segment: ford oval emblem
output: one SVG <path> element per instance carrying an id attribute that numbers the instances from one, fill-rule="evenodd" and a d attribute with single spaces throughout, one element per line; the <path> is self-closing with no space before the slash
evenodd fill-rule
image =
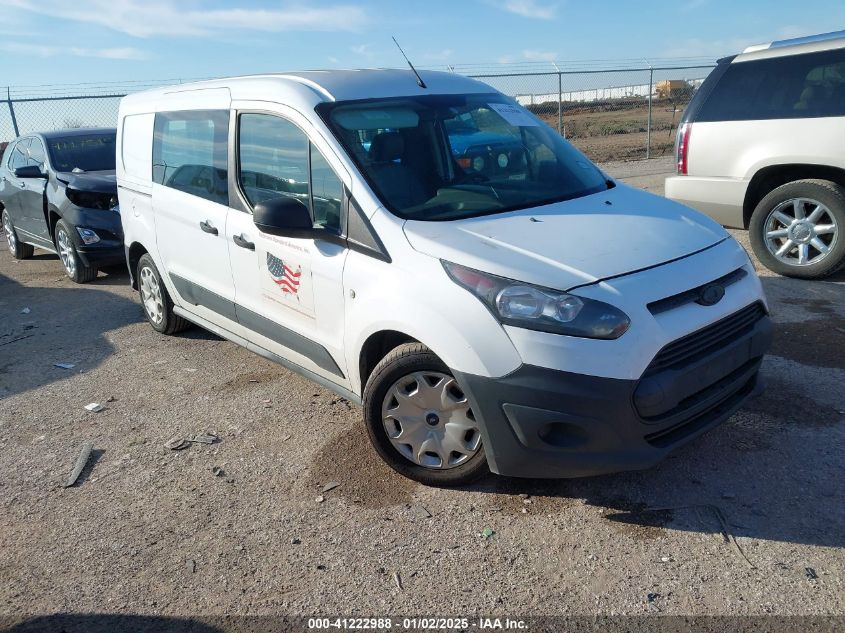
<path id="1" fill-rule="evenodd" d="M 696 303 L 705 306 L 711 306 L 717 304 L 724 297 L 725 289 L 723 285 L 716 283 L 706 285 L 702 288 L 696 301 Z"/>

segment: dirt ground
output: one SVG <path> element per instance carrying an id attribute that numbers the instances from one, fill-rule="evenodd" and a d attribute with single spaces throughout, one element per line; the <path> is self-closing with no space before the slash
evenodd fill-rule
<path id="1" fill-rule="evenodd" d="M 575 104 L 565 104 L 562 114 L 564 136 L 595 162 L 617 161 L 642 159 L 646 157 L 648 108 L 640 102 L 633 104 L 618 101 L 609 103 L 605 106 L 579 107 Z M 678 124 L 688 99 L 655 99 L 652 105 L 651 157 L 655 158 L 672 155 Z M 557 130 L 557 103 L 537 106 L 533 109 L 537 115 Z"/>
<path id="2" fill-rule="evenodd" d="M 800 282 L 761 272 L 776 326 L 775 345 L 762 370 L 769 390 L 724 424 L 647 471 L 568 481 L 510 480 L 491 476 L 469 490 L 433 490 L 403 479 L 381 463 L 366 441 L 358 408 L 302 378 L 197 328 L 175 338 L 158 335 L 147 325 L 124 272 L 114 271 L 81 288 L 66 280 L 55 257 L 40 252 L 30 261 L 14 262 L 5 247 L 0 254 L 0 614 L 11 617 L 0 631 L 30 617 L 62 613 L 154 618 L 199 615 L 487 616 L 564 615 L 845 615 L 845 274 L 825 282 Z M 608 171 L 658 193 L 671 161 L 608 165 Z M 218 432 L 222 441 L 171 452 L 164 445 L 170 437 L 203 431 Z M 94 442 L 93 460 L 75 487 L 62 487 L 84 442 Z M 98 414 L 83 409 L 91 401 L 106 405 Z M 75 364 L 71 370 L 52 366 L 56 362 Z M 322 493 L 329 481 L 341 485 Z"/>

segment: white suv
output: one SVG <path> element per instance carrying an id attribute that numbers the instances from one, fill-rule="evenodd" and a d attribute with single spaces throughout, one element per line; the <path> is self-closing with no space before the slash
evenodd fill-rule
<path id="1" fill-rule="evenodd" d="M 721 60 L 690 103 L 683 117 L 676 145 L 678 175 L 666 180 L 666 196 L 703 211 L 725 226 L 749 229 L 753 250 L 763 264 L 779 274 L 812 279 L 829 275 L 845 265 L 845 31 L 750 47 L 739 55 Z"/>
<path id="2" fill-rule="evenodd" d="M 678 446 L 728 418 L 757 387 L 758 370 L 772 333 L 761 285 L 745 252 L 717 223 L 683 206 L 612 181 L 543 122 L 489 86 L 454 74 L 372 70 L 303 73 L 237 78 L 157 90 L 124 97 L 119 112 L 117 173 L 128 264 L 149 322 L 160 333 L 176 333 L 191 321 L 305 375 L 363 406 L 365 426 L 377 452 L 399 473 L 431 485 L 461 485 L 490 470 L 511 476 L 568 477 L 650 466 Z"/>

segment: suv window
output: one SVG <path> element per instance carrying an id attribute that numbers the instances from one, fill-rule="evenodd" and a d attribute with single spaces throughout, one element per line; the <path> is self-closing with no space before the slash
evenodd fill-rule
<path id="1" fill-rule="evenodd" d="M 238 145 L 239 149 L 239 183 L 249 203 L 254 205 L 272 198 L 287 196 L 298 198 L 310 208 L 314 225 L 340 232 L 343 191 L 343 184 L 318 149 L 310 143 L 305 133 L 293 123 L 275 115 L 246 113 L 240 116 Z"/>
<path id="2" fill-rule="evenodd" d="M 845 116 L 845 49 L 828 51 L 731 64 L 701 108 L 696 121 L 731 121 Z"/>
<path id="3" fill-rule="evenodd" d="M 18 168 L 26 166 L 28 158 L 27 157 L 28 148 L 30 143 L 30 139 L 23 139 L 17 143 L 12 151 L 8 165 L 10 170 L 13 171 Z"/>
<path id="4" fill-rule="evenodd" d="M 39 166 L 43 171 L 46 156 L 44 147 L 40 139 L 34 138 L 31 143 L 29 150 L 29 157 L 27 165 L 32 166 Z"/>
<path id="5" fill-rule="evenodd" d="M 227 165 L 228 157 L 228 111 L 185 111 L 169 113 L 157 113 L 155 118 L 153 148 L 153 182 L 221 204 L 228 205 Z"/>

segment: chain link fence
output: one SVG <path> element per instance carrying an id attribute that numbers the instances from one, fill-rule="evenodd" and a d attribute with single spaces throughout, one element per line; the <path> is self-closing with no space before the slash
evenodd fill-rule
<path id="1" fill-rule="evenodd" d="M 467 74 L 514 98 L 555 129 L 596 162 L 642 159 L 671 154 L 679 119 L 684 109 L 714 65 L 679 66 L 668 66 L 603 70 L 558 70 L 546 72 L 492 72 L 484 74 Z M 24 89 L 0 89 L 0 145 L 21 134 L 52 129 L 87 127 L 112 127 L 116 125 L 119 100 L 125 94 L 157 85 L 176 84 L 179 80 L 120 84 L 120 89 L 107 85 L 46 86 Z"/>

